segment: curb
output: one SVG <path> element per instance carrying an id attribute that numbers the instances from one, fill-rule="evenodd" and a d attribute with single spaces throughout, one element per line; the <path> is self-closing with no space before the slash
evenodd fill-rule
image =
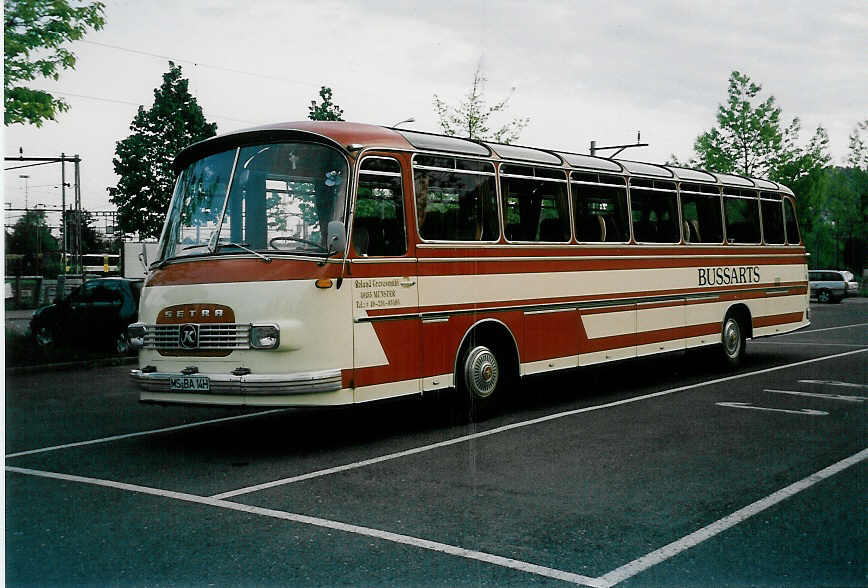
<path id="1" fill-rule="evenodd" d="M 34 365 L 33 366 L 7 367 L 5 370 L 6 375 L 24 375 L 49 371 L 64 371 L 80 369 L 92 369 L 102 367 L 108 367 L 126 365 L 135 365 L 138 361 L 137 357 L 116 357 L 114 358 L 101 358 L 97 359 Z"/>

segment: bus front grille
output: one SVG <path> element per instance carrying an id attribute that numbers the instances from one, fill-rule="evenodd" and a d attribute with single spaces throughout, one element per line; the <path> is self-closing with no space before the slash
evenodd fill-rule
<path id="1" fill-rule="evenodd" d="M 189 342 L 182 346 L 182 328 L 187 325 L 168 324 L 147 325 L 144 340 L 143 348 L 161 351 L 171 351 L 189 353 L 194 353 L 202 351 L 226 351 L 250 349 L 249 340 L 250 324 L 222 323 L 206 323 L 196 325 L 198 329 L 198 339 L 193 347 Z"/>

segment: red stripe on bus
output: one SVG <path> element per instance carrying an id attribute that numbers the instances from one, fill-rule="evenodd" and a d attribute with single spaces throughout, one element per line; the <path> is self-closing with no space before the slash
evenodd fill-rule
<path id="1" fill-rule="evenodd" d="M 340 265 L 336 264 L 319 265 L 316 260 L 307 261 L 278 259 L 273 258 L 270 264 L 259 258 L 240 258 L 236 259 L 203 260 L 175 263 L 153 271 L 147 281 L 147 286 L 165 286 L 197 284 L 294 280 L 329 278 L 336 278 L 340 276 Z"/>
<path id="2" fill-rule="evenodd" d="M 494 312 L 479 316 L 468 315 L 450 317 L 448 321 L 422 325 L 418 318 L 399 321 L 387 321 L 373 325 L 389 362 L 387 365 L 355 369 L 353 384 L 358 387 L 419 378 L 421 360 L 423 365 L 421 370 L 422 378 L 453 372 L 455 359 L 462 337 L 479 320 L 494 318 L 505 324 L 515 336 L 521 362 L 525 363 L 594 352 L 614 350 L 695 337 L 720 334 L 722 322 L 698 324 L 592 338 L 587 336 L 581 316 L 635 309 L 635 305 L 601 309 L 592 309 L 575 312 L 569 311 L 524 315 L 520 312 Z M 753 327 L 798 323 L 803 319 L 803 313 L 797 312 L 753 318 Z M 344 385 L 349 385 L 348 373 L 344 373 Z M 421 350 L 411 342 L 420 342 Z M 420 360 L 420 350 L 425 358 Z"/>
<path id="3" fill-rule="evenodd" d="M 679 245 L 664 247 L 651 247 L 640 245 L 627 245 L 603 247 L 585 244 L 539 245 L 524 246 L 512 244 L 486 244 L 448 247 L 441 244 L 433 245 L 419 243 L 417 247 L 417 255 L 421 258 L 504 257 L 518 257 L 559 256 L 570 257 L 579 255 L 584 256 L 651 256 L 668 255 L 692 257 L 723 255 L 729 258 L 751 255 L 773 256 L 778 255 L 791 255 L 805 256 L 805 249 L 800 247 L 742 246 L 690 247 Z"/>
<path id="4" fill-rule="evenodd" d="M 790 313 L 757 317 L 752 318 L 752 327 L 761 327 L 785 324 L 802 321 L 804 316 L 802 312 Z"/>
<path id="5" fill-rule="evenodd" d="M 531 258 L 511 260 L 488 260 L 480 259 L 470 260 L 428 261 L 419 259 L 419 276 L 472 275 L 563 272 L 580 271 L 601 271 L 647 269 L 693 268 L 708 267 L 793 265 L 800 263 L 794 259 L 777 257 L 729 258 L 678 257 L 664 259 L 650 258 L 591 259 L 581 260 L 568 259 L 562 260 L 540 260 Z"/>
<path id="6" fill-rule="evenodd" d="M 676 290 L 657 290 L 637 292 L 625 292 L 601 295 L 594 295 L 505 300 L 482 303 L 475 302 L 450 305 L 424 306 L 417 309 L 420 313 L 443 313 L 471 311 L 478 308 L 480 313 L 507 307 L 529 307 L 525 310 L 530 310 L 539 305 L 605 302 L 626 298 L 632 299 L 661 296 L 715 295 L 721 301 L 757 298 L 768 296 L 763 289 L 788 287 L 791 295 L 807 293 L 807 284 L 801 281 L 777 284 L 753 284 L 748 286 L 758 290 L 746 292 L 735 286 L 732 290 L 722 290 L 714 288 L 695 288 Z M 395 309 L 371 309 L 367 311 L 370 317 L 381 317 L 406 314 L 411 310 L 415 313 L 416 308 L 403 307 Z M 687 304 L 705 304 L 713 301 L 708 299 L 686 300 Z M 673 301 L 674 304 L 681 301 Z"/>

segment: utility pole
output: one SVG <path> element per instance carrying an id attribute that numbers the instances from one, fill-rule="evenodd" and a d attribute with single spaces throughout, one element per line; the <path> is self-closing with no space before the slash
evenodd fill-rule
<path id="1" fill-rule="evenodd" d="M 65 213 L 66 197 L 65 158 L 65 153 L 62 153 L 60 158 L 61 168 L 61 176 L 62 180 L 61 185 L 62 198 L 61 217 L 61 236 L 62 258 L 63 273 L 65 274 L 67 270 L 67 261 L 66 257 L 67 247 L 67 240 L 66 217 Z"/>
<path id="2" fill-rule="evenodd" d="M 84 272 L 82 256 L 82 242 L 81 233 L 82 217 L 81 202 L 80 179 L 80 159 L 77 153 L 74 157 L 75 166 L 74 170 L 75 178 L 75 207 L 77 219 L 76 227 L 77 231 L 76 237 L 78 246 L 76 252 L 77 262 L 82 279 L 84 279 Z"/>
<path id="3" fill-rule="evenodd" d="M 56 297 L 56 303 L 65 297 L 65 278 L 68 270 L 67 251 L 67 227 L 65 210 L 66 200 L 65 153 L 62 153 L 60 158 L 61 170 L 61 189 L 62 195 L 61 218 L 61 270 L 57 278 Z"/>
<path id="4" fill-rule="evenodd" d="M 73 263 L 77 263 L 79 270 L 83 277 L 81 242 L 81 209 L 80 158 L 78 154 L 69 159 L 63 154 L 59 157 L 23 157 L 23 151 L 19 149 L 19 156 L 6 156 L 3 160 L 7 163 L 19 163 L 10 167 L 5 167 L 4 171 L 47 165 L 57 163 L 61 164 L 62 205 L 61 209 L 62 219 L 61 225 L 62 239 L 62 249 L 63 271 L 60 276 L 65 276 L 68 261 L 67 256 L 71 248 Z M 67 161 L 74 163 L 75 167 L 74 171 L 75 185 L 74 189 L 75 201 L 76 234 L 70 239 L 68 235 L 68 225 L 65 213 L 66 207 L 66 188 L 70 185 L 66 182 L 65 165 Z M 29 207 L 29 184 L 25 182 L 25 212 Z M 22 174 L 20 177 L 25 179 L 30 177 Z M 58 287 L 58 292 L 63 292 L 62 287 Z"/>
<path id="5" fill-rule="evenodd" d="M 25 183 L 25 210 L 29 209 L 28 201 L 29 203 L 29 175 L 21 174 L 23 175 L 19 175 L 19 179 L 24 179 Z"/>

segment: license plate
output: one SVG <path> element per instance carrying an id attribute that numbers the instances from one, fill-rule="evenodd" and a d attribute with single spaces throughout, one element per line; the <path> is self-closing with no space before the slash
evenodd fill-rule
<path id="1" fill-rule="evenodd" d="M 210 391 L 210 379 L 206 376 L 182 376 L 174 377 L 170 377 L 170 389 L 173 391 L 198 392 L 206 392 Z"/>

